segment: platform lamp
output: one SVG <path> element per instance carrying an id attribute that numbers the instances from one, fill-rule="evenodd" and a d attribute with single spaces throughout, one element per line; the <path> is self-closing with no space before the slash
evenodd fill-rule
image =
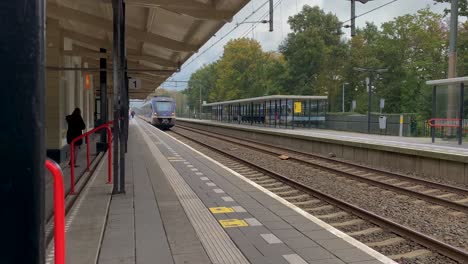
<path id="1" fill-rule="evenodd" d="M 381 69 L 367 68 L 354 67 L 353 69 L 359 72 L 368 72 L 369 74 L 367 86 L 368 86 L 368 116 L 367 120 L 368 126 L 368 134 L 370 134 L 371 130 L 371 114 L 372 90 L 374 75 L 378 75 L 381 73 L 388 72 L 388 69 L 384 68 Z"/>

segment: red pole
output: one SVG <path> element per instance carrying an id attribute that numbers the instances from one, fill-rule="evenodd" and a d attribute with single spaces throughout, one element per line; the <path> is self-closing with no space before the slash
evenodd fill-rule
<path id="1" fill-rule="evenodd" d="M 112 132 L 108 124 L 106 128 L 107 129 L 108 139 L 108 182 L 109 184 L 112 183 Z"/>
<path id="2" fill-rule="evenodd" d="M 74 148 L 75 148 L 74 144 L 76 140 L 72 140 L 70 147 L 71 149 L 71 154 L 70 152 L 71 158 L 70 165 L 71 179 L 71 183 L 70 181 L 71 187 L 70 194 L 75 194 L 75 176 L 74 172 L 75 162 Z"/>
<path id="3" fill-rule="evenodd" d="M 65 223 L 64 194 L 63 175 L 61 170 L 58 164 L 50 160 L 46 160 L 46 168 L 51 172 L 53 177 L 54 196 L 54 246 L 55 264 L 65 264 Z"/>
<path id="4" fill-rule="evenodd" d="M 90 169 L 90 154 L 89 139 L 89 135 L 86 135 L 86 139 L 87 153 L 87 170 L 89 173 Z"/>

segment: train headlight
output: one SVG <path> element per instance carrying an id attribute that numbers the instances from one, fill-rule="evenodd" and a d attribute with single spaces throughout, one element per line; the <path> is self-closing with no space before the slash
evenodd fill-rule
<path id="1" fill-rule="evenodd" d="M 174 112 L 170 115 L 173 117 L 175 117 L 175 113 Z"/>
<path id="2" fill-rule="evenodd" d="M 153 116 L 155 116 L 156 118 L 157 114 L 156 111 L 155 113 L 154 111 Z"/>

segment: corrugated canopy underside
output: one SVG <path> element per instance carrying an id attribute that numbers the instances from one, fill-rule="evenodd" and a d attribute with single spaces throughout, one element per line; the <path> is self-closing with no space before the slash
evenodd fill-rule
<path id="1" fill-rule="evenodd" d="M 142 81 L 142 90 L 130 90 L 130 98 L 144 98 L 176 71 L 181 65 L 207 41 L 250 0 L 125 0 L 126 6 L 126 45 L 128 65 L 128 69 L 145 69 L 164 70 L 164 72 L 138 71 L 129 73 L 129 77 L 139 77 Z M 112 40 L 113 36 L 112 19 L 112 7 L 111 0 L 47 0 L 47 17 L 59 20 L 62 34 L 66 38 L 72 40 L 73 49 L 65 51 L 64 55 L 85 57 L 90 67 L 99 67 L 99 57 L 106 56 L 112 58 Z M 100 48 L 104 48 L 108 51 L 106 55 L 98 54 Z M 109 66 L 112 60 L 107 60 Z"/>

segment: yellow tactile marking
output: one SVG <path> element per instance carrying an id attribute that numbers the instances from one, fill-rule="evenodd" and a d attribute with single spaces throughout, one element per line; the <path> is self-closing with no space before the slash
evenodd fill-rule
<path id="1" fill-rule="evenodd" d="M 210 209 L 210 210 L 213 214 L 224 213 L 229 213 L 234 212 L 236 211 L 232 208 L 228 207 L 213 207 L 208 209 Z"/>
<path id="2" fill-rule="evenodd" d="M 248 226 L 247 222 L 243 220 L 235 219 L 227 219 L 223 220 L 219 220 L 220 224 L 225 228 L 238 227 L 244 227 Z"/>

